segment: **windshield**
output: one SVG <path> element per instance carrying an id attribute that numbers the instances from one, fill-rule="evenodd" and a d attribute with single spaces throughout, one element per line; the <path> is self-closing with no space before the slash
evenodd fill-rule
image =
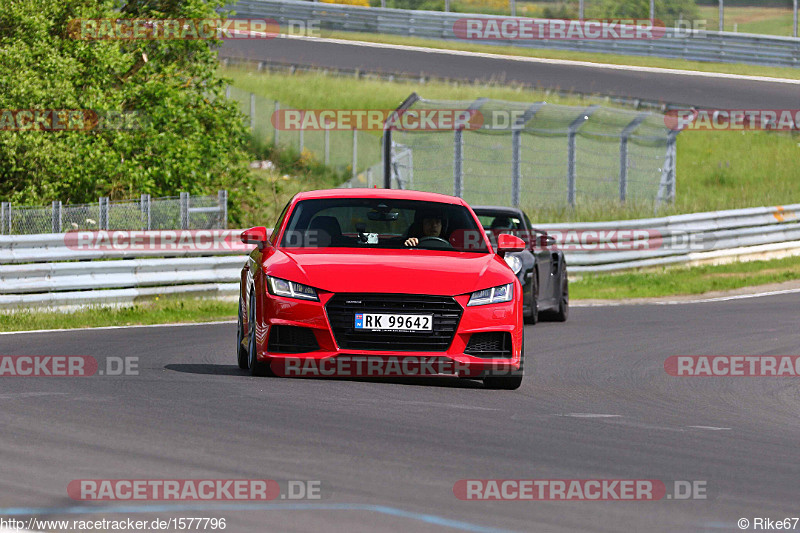
<path id="1" fill-rule="evenodd" d="M 400 249 L 409 248 L 446 250 L 463 252 L 488 253 L 488 249 L 482 232 L 468 209 L 464 206 L 444 203 L 406 200 L 347 198 L 332 198 L 300 201 L 296 204 L 282 237 L 280 246 L 290 248 L 308 248 L 353 247 L 365 249 Z"/>
<path id="2" fill-rule="evenodd" d="M 518 215 L 510 213 L 506 211 L 490 211 L 480 210 L 476 214 L 488 237 L 493 246 L 496 246 L 496 240 L 498 235 L 502 233 L 511 234 L 521 238 L 526 244 L 530 244 L 534 236 L 526 229 L 526 225 Z"/>

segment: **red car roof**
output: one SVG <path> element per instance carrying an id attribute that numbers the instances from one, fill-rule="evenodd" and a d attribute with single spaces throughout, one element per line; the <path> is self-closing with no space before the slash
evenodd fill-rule
<path id="1" fill-rule="evenodd" d="M 412 200 L 436 202 L 463 205 L 468 205 L 463 200 L 457 197 L 436 193 L 408 190 L 373 188 L 340 188 L 338 189 L 316 190 L 303 192 L 296 194 L 296 201 L 300 200 L 330 198 L 379 198 Z"/>

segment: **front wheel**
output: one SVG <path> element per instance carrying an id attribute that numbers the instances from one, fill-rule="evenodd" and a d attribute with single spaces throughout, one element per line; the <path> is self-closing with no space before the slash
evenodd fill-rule
<path id="1" fill-rule="evenodd" d="M 243 321 L 242 312 L 241 295 L 239 301 L 238 312 L 237 335 L 237 362 L 240 369 L 246 370 L 249 368 L 248 355 L 248 350 L 243 347 L 244 340 Z"/>
<path id="2" fill-rule="evenodd" d="M 249 311 L 249 328 L 248 351 L 248 365 L 252 375 L 260 377 L 272 376 L 273 374 L 268 363 L 264 363 L 257 360 L 256 318 L 255 291 L 253 288 L 251 292 Z"/>
<path id="3" fill-rule="evenodd" d="M 569 292 L 567 275 L 566 271 L 563 271 L 562 289 L 559 304 L 559 308 L 553 319 L 559 322 L 563 322 L 567 321 L 569 314 Z"/>

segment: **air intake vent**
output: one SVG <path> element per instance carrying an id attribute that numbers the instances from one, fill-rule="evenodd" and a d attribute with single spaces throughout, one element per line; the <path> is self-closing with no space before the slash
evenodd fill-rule
<path id="1" fill-rule="evenodd" d="M 441 296 L 393 294 L 337 294 L 326 304 L 326 309 L 336 341 L 341 349 L 364 350 L 443 352 L 450 347 L 464 309 L 451 297 Z M 362 331 L 355 329 L 355 313 L 390 313 L 432 315 L 432 331 L 414 331 L 384 332 Z"/>
<path id="2" fill-rule="evenodd" d="M 484 332 L 471 335 L 465 353 L 472 356 L 491 358 L 512 358 L 512 347 L 511 334 L 508 332 Z"/>
<path id="3" fill-rule="evenodd" d="M 268 343 L 268 352 L 275 353 L 304 353 L 318 350 L 319 346 L 312 330 L 308 328 L 293 326 L 275 325 L 270 328 Z"/>

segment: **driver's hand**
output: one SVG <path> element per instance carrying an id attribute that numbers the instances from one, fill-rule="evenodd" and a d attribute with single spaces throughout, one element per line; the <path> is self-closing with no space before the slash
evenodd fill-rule
<path id="1" fill-rule="evenodd" d="M 419 242 L 419 239 L 417 238 L 410 238 L 406 240 L 404 244 L 408 247 L 413 246 L 417 246 Z"/>

